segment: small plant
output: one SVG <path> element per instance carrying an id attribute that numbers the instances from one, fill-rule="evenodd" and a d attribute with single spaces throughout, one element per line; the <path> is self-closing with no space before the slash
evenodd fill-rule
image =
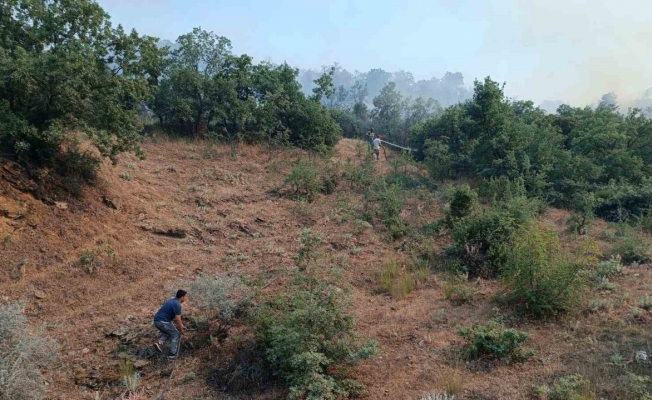
<path id="1" fill-rule="evenodd" d="M 591 400 L 596 399 L 595 394 L 590 389 L 590 382 L 581 375 L 577 374 L 561 377 L 556 379 L 552 387 L 545 385 L 535 385 L 533 388 L 534 393 L 539 399 L 558 400 Z"/>
<path id="2" fill-rule="evenodd" d="M 594 219 L 591 214 L 583 213 L 573 213 L 567 221 L 566 224 L 570 232 L 575 234 L 582 235 L 587 235 L 592 221 Z"/>
<path id="3" fill-rule="evenodd" d="M 322 239 L 321 235 L 317 234 L 313 234 L 310 228 L 304 228 L 301 233 L 301 239 L 300 239 L 302 246 L 299 250 L 297 258 L 297 264 L 300 268 L 304 268 L 310 263 L 316 259 L 317 255 L 316 253 L 318 245 L 321 243 Z"/>
<path id="4" fill-rule="evenodd" d="M 641 310 L 643 309 L 636 307 L 634 307 L 629 310 L 630 317 L 636 320 L 641 320 L 644 315 L 644 310 Z"/>
<path id="5" fill-rule="evenodd" d="M 97 275 L 101 268 L 115 263 L 117 256 L 110 246 L 106 244 L 92 249 L 85 249 L 80 254 L 78 262 L 84 271 L 93 276 Z"/>
<path id="6" fill-rule="evenodd" d="M 600 261 L 598 264 L 596 271 L 596 275 L 600 278 L 609 278 L 618 275 L 622 274 L 624 267 L 621 261 L 621 255 L 617 255 L 612 257 L 608 260 Z"/>
<path id="7" fill-rule="evenodd" d="M 598 288 L 599 290 L 610 291 L 615 291 L 618 287 L 618 285 L 614 283 L 610 282 L 608 278 L 602 278 L 601 282 L 599 283 Z"/>
<path id="8" fill-rule="evenodd" d="M 616 352 L 610 357 L 610 361 L 614 364 L 618 365 L 622 364 L 624 359 L 623 358 L 618 352 Z"/>
<path id="9" fill-rule="evenodd" d="M 185 383 L 193 381 L 197 379 L 197 375 L 193 372 L 188 372 L 190 373 L 187 373 L 183 376 L 182 381 Z"/>
<path id="10" fill-rule="evenodd" d="M 590 311 L 595 312 L 608 310 L 612 307 L 611 303 L 607 300 L 599 299 L 594 299 L 589 302 L 588 307 Z"/>
<path id="11" fill-rule="evenodd" d="M 525 359 L 534 354 L 532 352 L 523 350 L 522 346 L 529 338 L 529 334 L 509 328 L 505 328 L 502 323 L 495 320 L 491 320 L 484 325 L 475 324 L 468 328 L 463 328 L 458 331 L 458 335 L 466 341 L 463 351 L 465 358 L 471 360 L 482 358 L 488 358 L 499 359 L 505 361 L 515 361 Z"/>
<path id="12" fill-rule="evenodd" d="M 135 170 L 136 168 L 135 164 L 131 163 L 126 163 L 125 166 L 126 168 L 131 170 Z"/>
<path id="13" fill-rule="evenodd" d="M 140 379 L 140 375 L 135 369 L 133 363 L 127 360 L 121 360 L 118 365 L 119 373 L 122 379 L 123 383 L 129 392 L 135 392 L 138 386 Z"/>
<path id="14" fill-rule="evenodd" d="M 444 293 L 445 298 L 452 303 L 457 304 L 463 304 L 472 301 L 475 294 L 474 289 L 464 282 L 467 280 L 463 277 L 459 277 L 452 280 L 442 282 L 442 289 Z"/>
<path id="15" fill-rule="evenodd" d="M 308 202 L 313 202 L 317 193 L 323 190 L 323 183 L 319 176 L 319 172 L 314 164 L 302 160 L 295 165 L 283 184 L 282 187 L 288 186 L 291 188 L 293 196 L 300 199 L 304 199 Z"/>
<path id="16" fill-rule="evenodd" d="M 133 180 L 133 176 L 129 173 L 128 172 L 124 172 L 119 175 L 120 178 L 127 181 L 131 181 Z"/>
<path id="17" fill-rule="evenodd" d="M 651 308 L 652 310 L 652 297 L 651 297 L 648 295 L 645 296 L 639 300 L 639 307 L 644 310 L 649 311 Z"/>

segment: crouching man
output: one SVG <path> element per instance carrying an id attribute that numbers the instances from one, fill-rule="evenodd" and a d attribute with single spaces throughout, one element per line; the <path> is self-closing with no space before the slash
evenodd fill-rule
<path id="1" fill-rule="evenodd" d="M 180 337 L 184 333 L 186 329 L 181 320 L 182 304 L 187 300 L 187 291 L 179 289 L 175 297 L 165 302 L 154 316 L 154 324 L 161 333 L 159 340 L 153 344 L 158 351 L 162 352 L 162 347 L 167 340 L 171 337 L 171 344 L 169 356 L 169 360 L 175 360 L 178 355 Z"/>

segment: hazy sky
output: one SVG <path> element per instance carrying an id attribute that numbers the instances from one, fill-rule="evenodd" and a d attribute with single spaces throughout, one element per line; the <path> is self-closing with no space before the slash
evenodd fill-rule
<path id="1" fill-rule="evenodd" d="M 563 100 L 579 105 L 594 102 L 604 93 L 614 91 L 624 100 L 637 98 L 645 89 L 652 87 L 652 1 L 646 0 L 237 0 L 98 0 L 115 22 L 147 34 L 174 41 L 176 37 L 198 26 L 231 39 L 236 53 L 246 53 L 260 60 L 285 61 L 298 68 L 315 68 L 335 62 L 350 70 L 366 71 L 372 68 L 382 68 L 389 71 L 408 70 L 418 79 L 440 76 L 447 71 L 463 73 L 469 86 L 473 79 L 489 75 L 500 82 L 507 81 L 507 93 L 520 99 L 545 100 Z"/>

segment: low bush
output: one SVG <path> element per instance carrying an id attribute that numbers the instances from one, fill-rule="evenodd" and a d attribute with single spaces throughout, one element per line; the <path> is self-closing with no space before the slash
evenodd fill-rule
<path id="1" fill-rule="evenodd" d="M 533 388 L 534 393 L 539 399 L 546 400 L 592 400 L 597 398 L 595 394 L 590 390 L 590 382 L 581 375 L 577 374 L 557 378 L 552 387 L 545 385 L 535 385 Z"/>
<path id="2" fill-rule="evenodd" d="M 534 226 L 522 228 L 516 233 L 512 246 L 507 253 L 506 261 L 501 271 L 501 275 L 504 281 L 506 289 L 505 299 L 510 303 L 526 313 L 537 317 L 541 317 L 565 311 L 574 305 L 584 285 L 582 272 L 583 266 L 565 258 L 562 253 L 561 245 L 556 232 L 542 230 Z"/>
<path id="3" fill-rule="evenodd" d="M 467 185 L 460 185 L 453 188 L 450 194 L 450 201 L 446 207 L 446 218 L 450 227 L 454 226 L 455 221 L 457 221 L 470 215 L 473 210 L 477 207 L 477 192 L 472 189 Z"/>
<path id="4" fill-rule="evenodd" d="M 377 350 L 377 344 L 373 342 L 362 343 L 355 333 L 353 316 L 347 311 L 350 305 L 348 293 L 325 279 L 305 273 L 299 273 L 289 282 L 285 292 L 267 300 L 257 308 L 252 320 L 257 339 L 274 374 L 285 380 L 290 386 L 288 399 L 333 400 L 351 395 L 359 395 L 363 388 L 359 383 L 347 378 L 348 369 L 359 361 L 373 356 Z"/>
<path id="5" fill-rule="evenodd" d="M 469 302 L 473 300 L 475 294 L 475 290 L 465 282 L 467 278 L 461 277 L 456 277 L 449 280 L 442 282 L 442 289 L 444 293 L 445 298 L 454 304 L 463 304 Z"/>
<path id="6" fill-rule="evenodd" d="M 652 260 L 652 254 L 650 246 L 646 241 L 639 237 L 638 232 L 633 228 L 624 224 L 619 224 L 615 240 L 612 250 L 613 255 L 620 255 L 622 262 L 626 264 L 639 263 L 645 263 Z"/>
<path id="7" fill-rule="evenodd" d="M 0 304 L 0 400 L 26 400 L 43 399 L 45 395 L 45 380 L 41 370 L 51 364 L 56 358 L 58 348 L 54 341 L 43 337 L 41 331 L 29 332 L 23 308 L 20 304 Z"/>
<path id="8" fill-rule="evenodd" d="M 318 170 L 314 164 L 304 160 L 300 160 L 293 168 L 283 184 L 282 187 L 290 186 L 291 193 L 295 198 L 303 199 L 309 202 L 313 202 L 317 193 L 325 189 Z"/>
<path id="9" fill-rule="evenodd" d="M 395 185 L 389 185 L 382 179 L 372 186 L 366 194 L 367 203 L 371 205 L 374 212 L 380 219 L 384 226 L 387 228 L 390 239 L 394 240 L 404 236 L 407 232 L 407 228 L 401 214 L 405 198 L 403 189 L 399 186 Z"/>
<path id="10" fill-rule="evenodd" d="M 596 269 L 595 275 L 599 278 L 609 278 L 618 275 L 622 274 L 624 267 L 621 262 L 621 258 L 619 254 L 615 256 L 613 256 L 608 260 L 604 260 L 599 262 Z"/>
<path id="11" fill-rule="evenodd" d="M 489 278 L 497 276 L 500 268 L 505 262 L 506 249 L 511 245 L 513 233 L 517 227 L 516 222 L 512 216 L 504 212 L 489 209 L 479 211 L 461 220 L 456 224 L 453 234 L 455 252 L 465 266 L 470 278 L 478 277 Z"/>
<path id="12" fill-rule="evenodd" d="M 475 324 L 467 328 L 463 328 L 458 331 L 458 335 L 466 342 L 463 349 L 463 355 L 465 359 L 472 360 L 482 358 L 498 359 L 505 361 L 516 361 L 525 359 L 532 355 L 532 351 L 526 351 L 521 347 L 529 338 L 529 334 L 510 328 L 505 328 L 503 324 L 495 320 L 491 320 L 484 325 Z"/>
<path id="13" fill-rule="evenodd" d="M 84 249 L 80 254 L 78 263 L 84 271 L 93 276 L 97 275 L 101 268 L 114 264 L 117 258 L 117 255 L 109 245 L 105 244 L 94 248 Z"/>

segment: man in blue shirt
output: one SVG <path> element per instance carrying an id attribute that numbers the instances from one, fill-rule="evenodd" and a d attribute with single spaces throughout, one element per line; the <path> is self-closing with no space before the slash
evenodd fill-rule
<path id="1" fill-rule="evenodd" d="M 181 320 L 182 304 L 187 300 L 187 292 L 181 289 L 177 291 L 175 298 L 166 301 L 154 316 L 154 324 L 161 333 L 161 337 L 154 345 L 158 351 L 162 351 L 161 346 L 170 338 L 172 339 L 169 357 L 170 361 L 176 359 L 178 354 L 178 349 L 180 336 L 184 333 L 186 329 Z"/>

